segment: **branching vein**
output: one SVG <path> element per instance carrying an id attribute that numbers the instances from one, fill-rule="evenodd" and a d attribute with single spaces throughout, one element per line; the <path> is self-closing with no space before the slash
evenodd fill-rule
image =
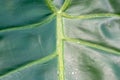
<path id="1" fill-rule="evenodd" d="M 0 80 L 1 79 L 3 78 L 11 75 L 14 74 L 19 71 L 24 70 L 33 66 L 33 65 L 40 64 L 47 62 L 51 60 L 57 56 L 56 52 L 52 53 L 52 54 L 47 56 L 43 58 L 41 58 L 32 62 L 29 63 L 23 66 L 19 67 L 18 68 L 6 73 L 6 74 L 0 76 Z"/>
<path id="2" fill-rule="evenodd" d="M 90 47 L 94 48 L 108 52 L 112 54 L 116 54 L 120 55 L 120 51 L 112 49 L 112 48 L 107 47 L 97 44 L 86 41 L 80 39 L 70 38 L 64 38 L 64 41 L 68 41 L 76 43 Z"/>

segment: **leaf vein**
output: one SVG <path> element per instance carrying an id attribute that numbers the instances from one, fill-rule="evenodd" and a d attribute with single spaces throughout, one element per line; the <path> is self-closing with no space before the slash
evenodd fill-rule
<path id="1" fill-rule="evenodd" d="M 92 43 L 88 41 L 80 40 L 82 39 L 69 38 L 65 38 L 62 40 L 67 41 L 73 42 L 83 45 L 94 48 L 108 52 L 112 54 L 115 54 L 120 55 L 120 50 L 117 50 L 116 48 L 116 50 L 109 47 L 106 47 L 102 45 L 96 43 Z"/>

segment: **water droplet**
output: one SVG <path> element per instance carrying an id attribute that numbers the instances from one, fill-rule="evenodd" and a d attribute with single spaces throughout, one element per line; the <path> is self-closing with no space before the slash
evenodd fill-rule
<path id="1" fill-rule="evenodd" d="M 75 80 L 78 80 L 78 78 L 75 78 Z"/>
<path id="2" fill-rule="evenodd" d="M 72 72 L 72 74 L 75 74 L 75 72 Z"/>
<path id="3" fill-rule="evenodd" d="M 76 42 L 79 43 L 81 42 Z"/>
<path id="4" fill-rule="evenodd" d="M 59 71 L 57 71 L 58 76 L 59 75 Z"/>

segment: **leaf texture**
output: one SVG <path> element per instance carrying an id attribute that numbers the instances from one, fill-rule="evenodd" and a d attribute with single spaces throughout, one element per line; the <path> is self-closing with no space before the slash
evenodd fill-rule
<path id="1" fill-rule="evenodd" d="M 120 8 L 120 1 L 118 0 L 60 0 L 0 0 L 0 80 L 120 80 L 120 22 L 120 14 L 119 16 L 120 11 L 119 6 Z"/>

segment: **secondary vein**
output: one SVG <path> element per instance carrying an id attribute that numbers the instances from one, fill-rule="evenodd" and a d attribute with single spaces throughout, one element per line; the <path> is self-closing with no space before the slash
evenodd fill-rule
<path id="1" fill-rule="evenodd" d="M 1 79 L 5 77 L 13 74 L 17 72 L 25 69 L 28 68 L 32 67 L 33 65 L 40 64 L 47 62 L 51 60 L 57 56 L 56 52 L 52 53 L 52 54 L 40 59 L 36 60 L 25 65 L 17 68 L 17 69 L 11 71 L 5 74 L 0 76 L 0 80 Z"/>
<path id="2" fill-rule="evenodd" d="M 80 39 L 70 38 L 64 38 L 64 41 L 68 41 L 76 43 L 90 47 L 94 48 L 108 52 L 114 54 L 120 55 L 120 51 L 115 50 L 111 48 L 107 47 L 97 44 L 86 41 Z"/>
<path id="3" fill-rule="evenodd" d="M 71 19 L 87 19 L 94 18 L 107 17 L 113 17 L 120 18 L 120 15 L 109 13 L 105 13 L 93 14 L 89 14 L 76 16 L 70 15 L 66 13 L 63 12 L 62 15 L 63 17 Z"/>
<path id="4" fill-rule="evenodd" d="M 40 22 L 28 25 L 24 26 L 14 27 L 2 29 L 1 28 L 0 32 L 4 32 L 17 30 L 23 30 L 32 28 L 37 27 L 39 27 L 39 25 L 45 24 L 50 21 L 55 17 L 55 14 L 50 15 L 48 18 L 47 18 L 43 20 Z"/>

